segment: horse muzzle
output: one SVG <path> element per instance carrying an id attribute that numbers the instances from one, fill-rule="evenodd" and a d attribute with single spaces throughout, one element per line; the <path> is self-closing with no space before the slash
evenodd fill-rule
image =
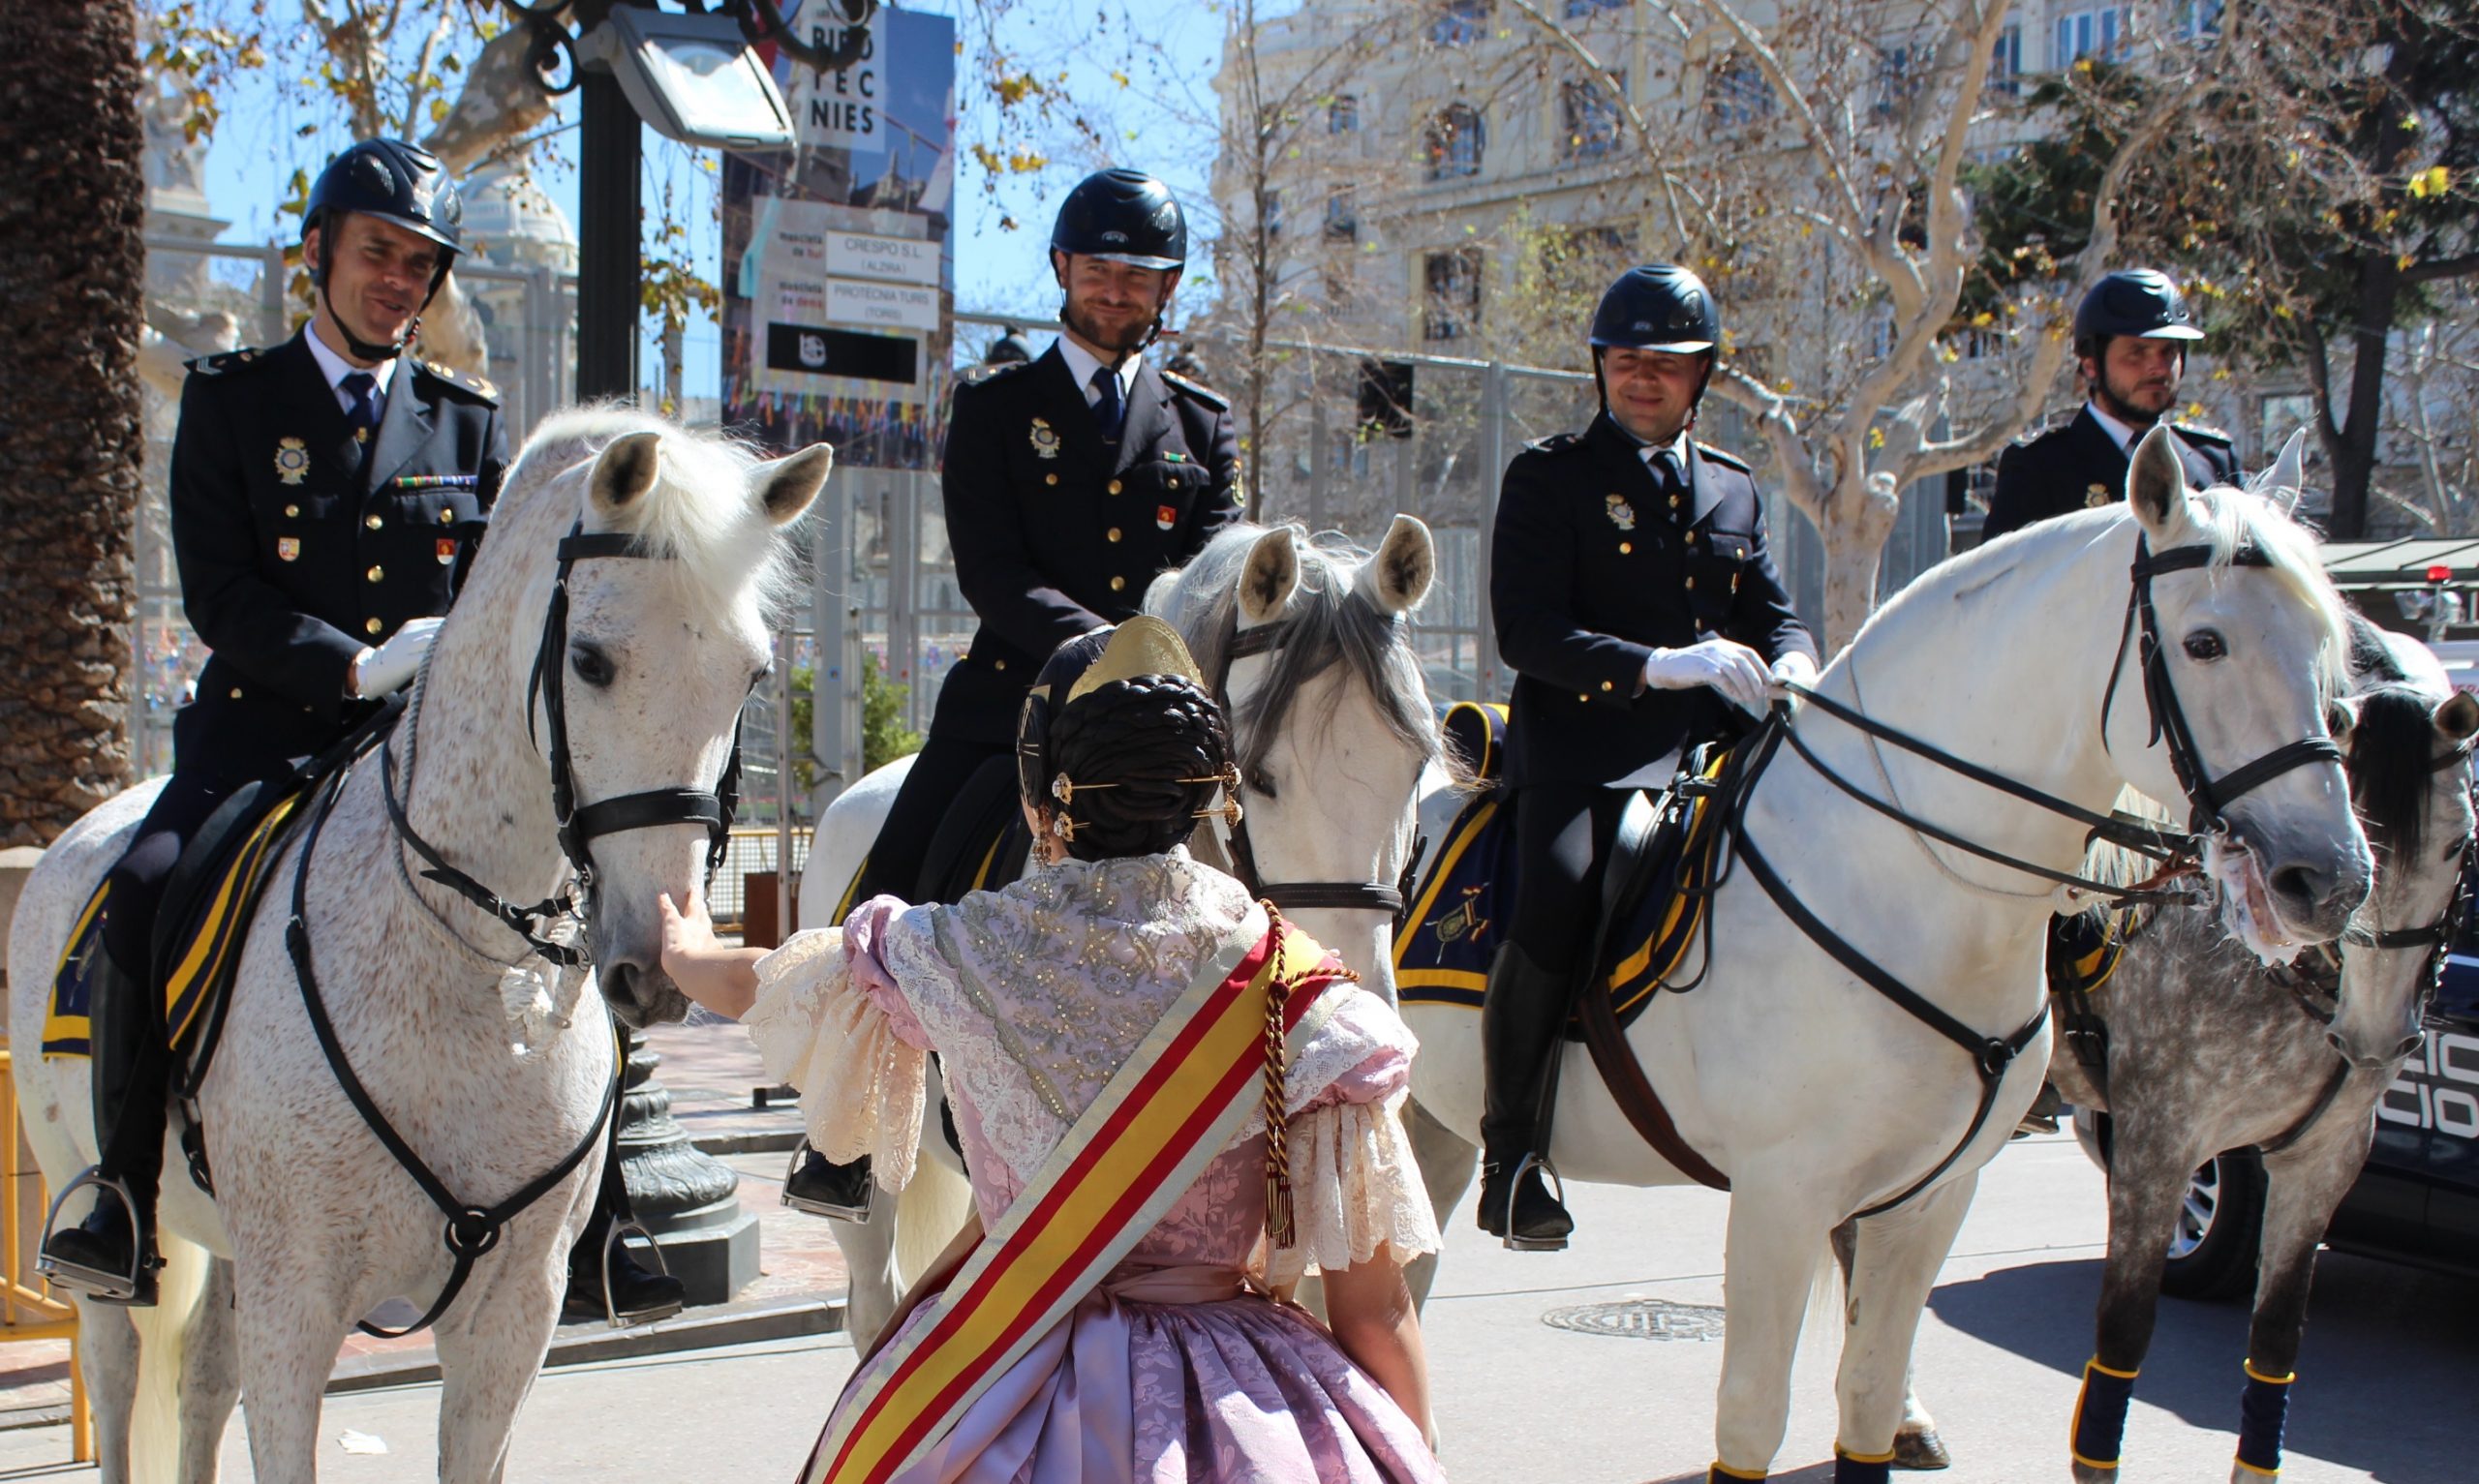
<path id="1" fill-rule="evenodd" d="M 659 939 L 639 943 L 624 930 L 607 930 L 598 923 L 591 934 L 597 984 L 613 1015 L 631 1030 L 641 1030 L 653 1024 L 685 1020 L 690 1004 L 660 965 Z"/>
<path id="2" fill-rule="evenodd" d="M 2419 1048 L 2424 1039 L 2423 1033 L 2415 1033 L 2402 1037 L 2389 1048 L 2372 1051 L 2354 1046 L 2351 1040 L 2337 1029 L 2327 1033 L 2328 1044 L 2354 1070 L 2371 1071 L 2388 1068 L 2409 1056 Z"/>
<path id="3" fill-rule="evenodd" d="M 2357 837 L 2311 842 L 2280 834 L 2253 840 L 2242 826 L 2207 849 L 2206 870 L 2222 888 L 2225 916 L 2233 932 L 2265 963 L 2284 961 L 2305 946 L 2340 938 L 2372 884 L 2372 860 Z"/>

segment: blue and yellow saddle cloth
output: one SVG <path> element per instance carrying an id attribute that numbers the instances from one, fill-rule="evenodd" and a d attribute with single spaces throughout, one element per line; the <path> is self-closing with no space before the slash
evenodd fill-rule
<path id="1" fill-rule="evenodd" d="M 1416 891 L 1412 908 L 1395 941 L 1395 983 L 1400 1002 L 1481 1007 L 1489 966 L 1513 905 L 1516 869 L 1512 815 L 1502 791 L 1478 795 L 1457 813 L 1432 867 Z M 1648 869 L 1630 860 L 1613 861 L 1611 871 L 1638 871 L 1654 885 L 1637 900 L 1621 904 L 1625 919 L 1607 936 L 1599 979 L 1622 1026 L 1638 1014 L 1656 990 L 1672 984 L 1705 921 L 1713 862 L 1711 796 L 1706 792 L 1668 796 L 1661 819 L 1647 846 Z M 1707 783 L 1720 774 L 1729 754 L 1713 748 L 1699 774 Z"/>
<path id="2" fill-rule="evenodd" d="M 238 961 L 240 945 L 305 791 L 286 794 L 256 821 L 235 821 L 231 828 L 238 835 L 201 842 L 223 861 L 199 877 L 195 893 L 178 901 L 168 892 L 161 910 L 168 922 L 177 915 L 183 925 L 168 941 L 158 934 L 155 955 L 170 1045 L 180 1047 L 199 1022 L 201 1011 L 224 993 Z M 82 1057 L 91 1055 L 90 1019 L 94 981 L 104 958 L 104 935 L 110 883 L 107 876 L 82 909 L 55 975 L 41 1048 L 45 1057 Z"/>

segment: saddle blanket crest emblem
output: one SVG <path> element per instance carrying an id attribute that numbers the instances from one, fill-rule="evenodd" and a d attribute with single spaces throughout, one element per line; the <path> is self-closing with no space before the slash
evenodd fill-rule
<path id="1" fill-rule="evenodd" d="M 1632 531 L 1636 526 L 1636 515 L 1631 503 L 1620 495 L 1610 494 L 1606 497 L 1607 515 L 1613 525 L 1622 531 Z"/>
<path id="2" fill-rule="evenodd" d="M 1062 440 L 1045 418 L 1036 417 L 1031 420 L 1029 435 L 1030 443 L 1037 456 L 1046 460 L 1057 459 Z"/>
<path id="3" fill-rule="evenodd" d="M 1164 531 L 1172 530 L 1177 524 L 1178 512 L 1174 506 L 1167 504 L 1157 505 L 1155 516 L 1155 523 L 1158 529 Z"/>
<path id="4" fill-rule="evenodd" d="M 289 437 L 281 439 L 274 457 L 274 464 L 280 479 L 286 485 L 297 486 L 303 482 L 310 467 L 310 458 L 305 441 L 301 438 Z"/>

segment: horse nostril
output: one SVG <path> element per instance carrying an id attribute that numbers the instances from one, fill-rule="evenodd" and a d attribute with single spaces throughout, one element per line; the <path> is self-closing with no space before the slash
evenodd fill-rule
<path id="1" fill-rule="evenodd" d="M 2269 875 L 2269 885 L 2276 894 L 2293 902 L 2311 906 L 2320 903 L 2323 897 L 2324 877 L 2311 867 L 2302 864 L 2292 864 L 2278 868 Z"/>
<path id="2" fill-rule="evenodd" d="M 2424 1043 L 2424 1033 L 2413 1033 L 2402 1040 L 2397 1046 L 2389 1059 L 2399 1059 L 2407 1057 L 2417 1051 Z"/>

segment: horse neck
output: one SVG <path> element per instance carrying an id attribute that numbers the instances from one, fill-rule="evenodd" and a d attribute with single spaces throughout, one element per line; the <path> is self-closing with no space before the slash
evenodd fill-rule
<path id="1" fill-rule="evenodd" d="M 2116 529 L 2103 532 L 2041 531 L 2006 571 L 1982 560 L 1939 568 L 1879 614 L 1819 681 L 1821 692 L 1887 726 L 2035 789 L 2092 810 L 2104 812 L 2119 792 L 2119 773 L 2103 746 L 2101 713 L 2123 616 L 2131 536 Z M 1938 940 L 1992 948 L 2044 921 L 2057 905 L 2049 883 L 1920 837 L 1820 778 L 1785 745 L 1750 807 L 1759 838 L 1772 857 L 1789 857 L 1800 840 L 1832 839 L 1837 857 L 1867 863 L 1871 896 L 1930 914 Z M 1981 846 L 2054 869 L 2074 870 L 2083 855 L 2084 825 L 1962 777 L 1810 709 L 1798 720 L 1798 736 L 1847 781 Z M 2143 707 L 2142 686 L 2120 682 L 2113 705 Z M 1952 878 L 1992 889 L 1970 891 Z"/>

